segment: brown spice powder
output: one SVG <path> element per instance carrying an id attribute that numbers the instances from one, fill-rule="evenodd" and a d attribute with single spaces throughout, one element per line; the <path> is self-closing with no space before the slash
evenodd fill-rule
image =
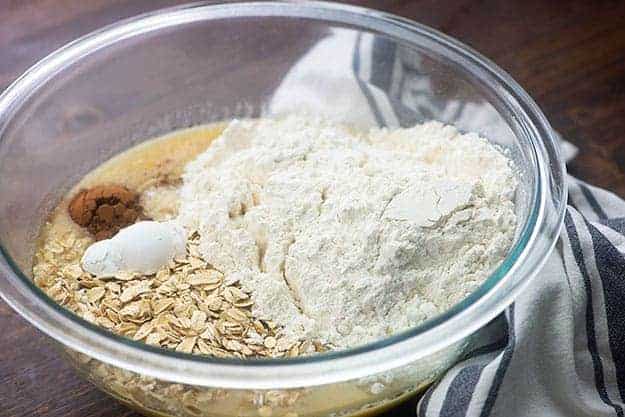
<path id="1" fill-rule="evenodd" d="M 116 185 L 102 185 L 81 191 L 73 198 L 69 205 L 69 212 L 71 219 L 79 225 L 88 229 L 94 236 L 96 240 L 100 240 L 109 238 L 116 234 L 120 229 L 134 223 L 141 216 L 141 207 L 137 204 L 138 196 L 133 192 L 122 186 Z"/>

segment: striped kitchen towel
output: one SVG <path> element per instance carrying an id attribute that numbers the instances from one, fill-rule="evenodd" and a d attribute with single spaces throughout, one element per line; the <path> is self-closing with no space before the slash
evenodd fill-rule
<path id="1" fill-rule="evenodd" d="M 562 232 L 555 251 L 539 275 L 506 311 L 507 330 L 502 348 L 471 357 L 452 368 L 438 384 L 430 388 L 419 404 L 417 413 L 420 417 L 443 416 L 582 416 L 586 417 L 623 416 L 625 392 L 625 216 L 625 202 L 613 194 L 569 177 L 569 203 Z"/>
<path id="2" fill-rule="evenodd" d="M 625 384 L 625 202 L 613 194 L 568 177 L 569 203 L 562 232 L 556 248 L 541 272 L 499 319 L 504 322 L 500 341 L 475 351 L 452 369 L 421 398 L 416 411 L 419 417 L 451 416 L 550 417 L 583 417 L 624 416 Z M 318 113 L 364 127 L 374 124 L 407 126 L 427 119 L 452 120 L 466 130 L 483 131 L 487 125 L 491 136 L 496 134 L 497 120 L 489 120 L 493 110 L 480 112 L 481 104 L 458 102 L 438 102 L 427 95 L 438 81 L 429 74 L 420 74 L 421 57 L 381 39 L 344 30 L 336 30 L 323 37 L 289 72 L 271 100 L 268 112 L 277 114 L 297 109 Z M 563 141 L 563 150 L 568 159 L 574 155 L 575 148 Z"/>

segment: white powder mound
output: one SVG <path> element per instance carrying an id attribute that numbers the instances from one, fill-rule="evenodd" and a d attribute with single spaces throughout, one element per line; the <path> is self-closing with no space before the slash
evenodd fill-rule
<path id="1" fill-rule="evenodd" d="M 210 264 L 252 292 L 256 315 L 282 326 L 287 338 L 314 338 L 339 347 L 351 347 L 401 331 L 446 310 L 474 290 L 503 259 L 513 239 L 516 225 L 513 202 L 516 181 L 508 159 L 488 142 L 474 134 L 461 134 L 453 127 L 431 122 L 408 129 L 386 130 L 380 129 L 359 133 L 322 119 L 291 116 L 281 119 L 233 121 L 212 145 L 186 167 L 178 220 L 188 229 L 200 232 L 200 253 Z"/>

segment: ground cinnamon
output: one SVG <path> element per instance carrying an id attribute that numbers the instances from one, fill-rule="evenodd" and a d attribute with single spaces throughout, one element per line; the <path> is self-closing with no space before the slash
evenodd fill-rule
<path id="1" fill-rule="evenodd" d="M 113 236 L 122 228 L 134 223 L 139 217 L 141 213 L 141 208 L 138 204 L 138 195 L 122 186 L 116 185 L 102 185 L 80 191 L 72 200 L 69 205 L 69 214 L 73 221 L 89 230 L 97 240 L 107 239 Z"/>

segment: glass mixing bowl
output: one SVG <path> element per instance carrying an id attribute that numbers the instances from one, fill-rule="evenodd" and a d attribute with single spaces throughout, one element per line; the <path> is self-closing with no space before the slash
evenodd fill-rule
<path id="1" fill-rule="evenodd" d="M 4 299 L 23 317 L 52 338 L 82 375 L 110 394 L 148 414 L 172 416 L 322 416 L 378 412 L 431 383 L 462 356 L 481 335 L 479 331 L 509 305 L 540 268 L 554 246 L 562 221 L 566 198 L 563 163 L 551 127 L 532 99 L 500 68 L 462 44 L 438 32 L 405 19 L 371 10 L 330 3 L 304 2 L 202 3 L 169 9 L 122 21 L 75 41 L 39 62 L 8 88 L 0 98 L 0 291 Z M 293 359 L 257 360 L 216 359 L 166 351 L 122 338 L 90 324 L 56 305 L 30 281 L 35 237 L 51 208 L 82 176 L 112 156 L 148 138 L 191 125 L 314 106 L 328 114 L 348 117 L 366 113 L 367 100 L 344 100 L 344 87 L 354 80 L 354 71 L 363 74 L 367 97 L 386 97 L 397 111 L 395 123 L 407 126 L 430 118 L 457 125 L 461 130 L 478 132 L 503 148 L 516 163 L 520 181 L 516 205 L 520 222 L 516 240 L 504 262 L 473 294 L 444 314 L 397 335 L 358 348 Z M 361 60 L 352 58 L 355 41 L 372 51 Z M 322 59 L 311 59 L 309 53 L 322 50 Z M 371 72 L 380 65 L 393 71 Z M 304 88 L 290 88 L 297 79 Z"/>

